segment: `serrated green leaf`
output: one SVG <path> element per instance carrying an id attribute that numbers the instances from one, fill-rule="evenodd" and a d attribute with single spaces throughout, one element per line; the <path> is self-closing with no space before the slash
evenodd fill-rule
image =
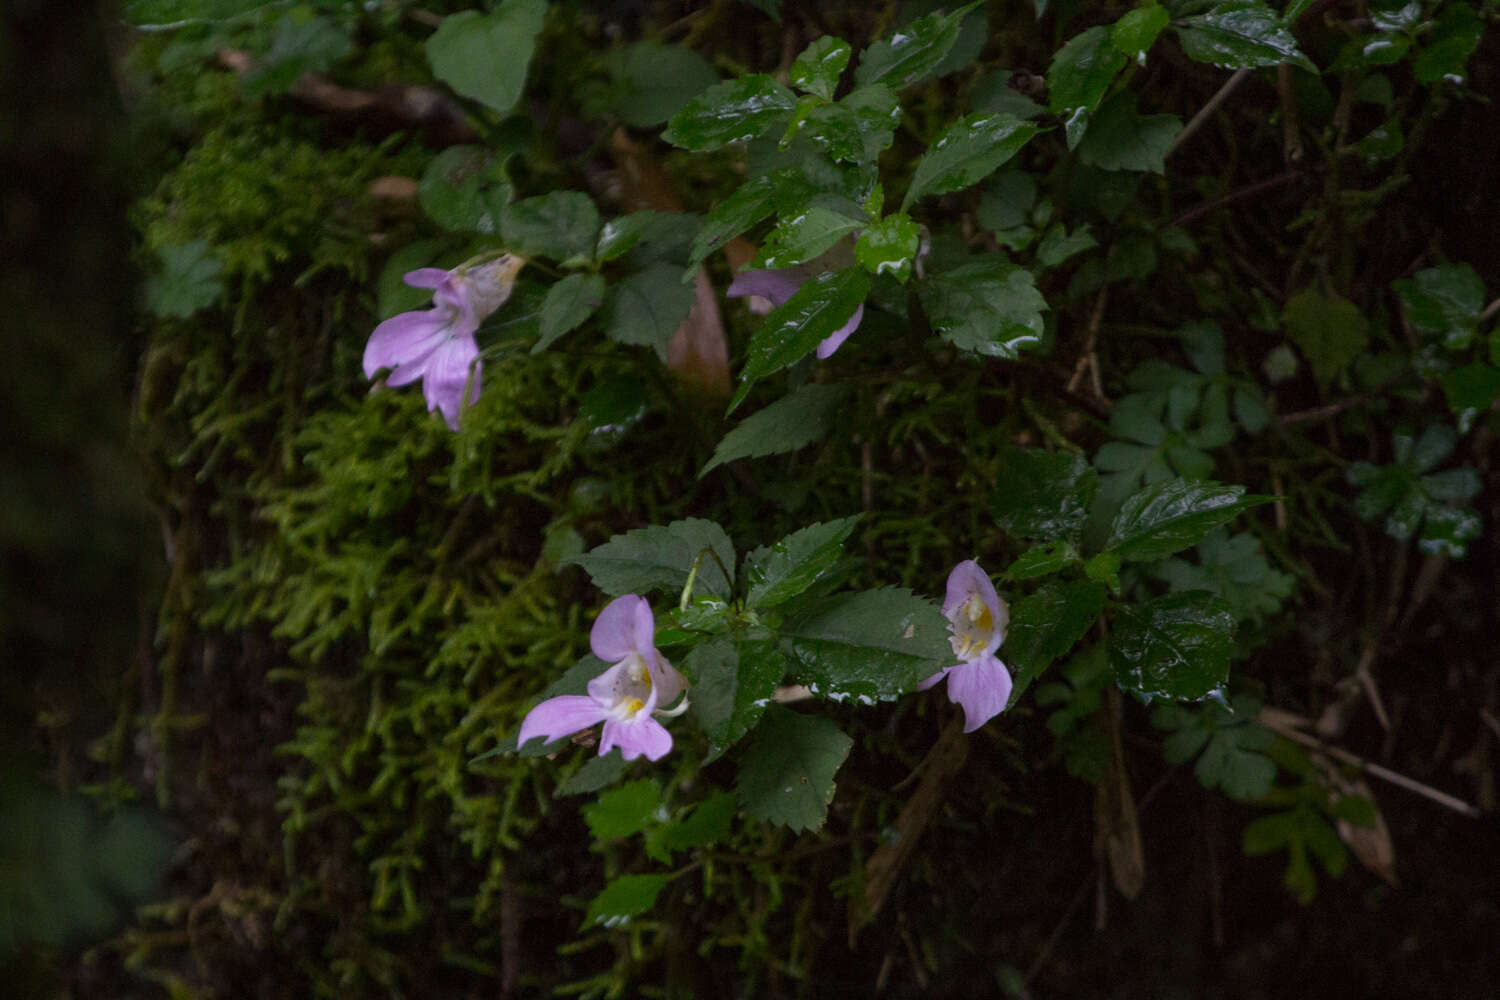
<path id="1" fill-rule="evenodd" d="M 966 116 L 953 123 L 931 146 L 916 167 L 911 184 L 902 203 L 902 212 L 921 197 L 960 190 L 972 186 L 1012 158 L 1041 128 L 1010 115 L 981 113 Z"/>
<path id="2" fill-rule="evenodd" d="M 666 362 L 669 342 L 689 313 L 696 299 L 696 287 L 681 283 L 679 268 L 658 261 L 609 288 L 605 301 L 604 324 L 606 335 L 617 342 L 652 347 L 661 361 Z"/>
<path id="3" fill-rule="evenodd" d="M 911 274 L 912 262 L 920 246 L 920 226 L 905 213 L 895 213 L 881 219 L 864 230 L 855 244 L 855 256 L 860 265 L 873 275 L 888 274 L 904 283 Z"/>
<path id="4" fill-rule="evenodd" d="M 642 594 L 662 589 L 674 598 L 684 585 L 694 564 L 700 565 L 695 584 L 696 590 L 726 598 L 732 597 L 732 577 L 735 561 L 733 545 L 721 527 L 712 521 L 691 518 L 673 522 L 665 526 L 651 526 L 615 536 L 609 541 L 569 561 L 584 568 L 599 589 L 613 597 L 629 593 Z M 699 561 L 704 549 L 711 549 L 718 557 L 717 561 L 706 555 Z"/>
<path id="5" fill-rule="evenodd" d="M 990 509 L 1001 529 L 1013 537 L 1050 541 L 1076 537 L 1082 529 L 1099 486 L 1099 477 L 1083 455 L 1072 452 L 1049 452 L 1039 449 L 1024 450 L 1017 448 L 1003 452 L 996 470 L 990 496 Z"/>
<path id="6" fill-rule="evenodd" d="M 247 96 L 255 97 L 270 93 L 279 93 L 291 89 L 304 74 L 322 72 L 347 56 L 352 51 L 352 42 L 348 31 L 330 18 L 308 14 L 308 7 L 292 8 L 277 18 L 270 50 L 260 62 L 241 77 Z"/>
<path id="7" fill-rule="evenodd" d="M 1238 621 L 1262 620 L 1280 609 L 1282 601 L 1290 595 L 1295 585 L 1295 577 L 1271 569 L 1255 536 L 1247 532 L 1231 536 L 1221 528 L 1209 533 L 1197 547 L 1198 561 L 1196 565 L 1179 558 L 1168 558 L 1150 570 L 1151 574 L 1167 582 L 1173 591 L 1206 590 L 1223 597 Z"/>
<path id="8" fill-rule="evenodd" d="M 163 247 L 160 252 L 162 272 L 149 277 L 144 288 L 147 306 L 155 316 L 185 318 L 216 303 L 223 289 L 220 273 L 223 265 L 213 254 L 209 242 L 199 239 L 183 244 Z"/>
<path id="9" fill-rule="evenodd" d="M 1012 562 L 1006 569 L 1003 575 L 1012 580 L 1020 581 L 1056 573 L 1080 560 L 1080 555 L 1074 546 L 1067 542 L 1055 542 L 1030 549 Z"/>
<path id="10" fill-rule="evenodd" d="M 863 303 L 869 291 L 869 278 L 860 268 L 848 268 L 841 271 L 825 273 L 807 282 L 783 304 L 772 311 L 751 339 L 739 389 L 729 405 L 730 413 L 739 406 L 757 381 L 796 362 L 814 350 L 820 342 L 848 323 Z"/>
<path id="11" fill-rule="evenodd" d="M 522 255 L 545 257 L 566 265 L 591 260 L 600 224 L 597 208 L 587 195 L 576 191 L 555 191 L 547 194 L 507 205 L 503 211 L 502 232 L 509 249 Z"/>
<path id="12" fill-rule="evenodd" d="M 1088 29 L 1071 39 L 1053 57 L 1046 76 L 1049 89 L 1049 110 L 1072 117 L 1082 112 L 1086 123 L 1088 113 L 1098 106 L 1115 76 L 1125 65 L 1128 57 L 1112 42 L 1112 27 L 1102 25 Z M 1069 149 L 1075 146 L 1081 133 L 1075 138 L 1070 127 L 1068 141 Z"/>
<path id="13" fill-rule="evenodd" d="M 628 764 L 618 750 L 613 750 L 609 753 L 590 758 L 557 789 L 556 796 L 565 797 L 592 793 L 613 784 L 624 774 Z"/>
<path id="14" fill-rule="evenodd" d="M 1148 51 L 1169 21 L 1170 16 L 1166 7 L 1159 4 L 1151 4 L 1126 13 L 1111 26 L 1111 40 L 1115 47 L 1129 57 L 1137 57 Z"/>
<path id="15" fill-rule="evenodd" d="M 1422 50 L 1412 61 L 1413 73 L 1421 84 L 1430 85 L 1442 80 L 1461 82 L 1465 79 L 1467 62 L 1483 37 L 1484 25 L 1472 7 L 1466 3 L 1448 4 L 1435 20 L 1434 29 Z"/>
<path id="16" fill-rule="evenodd" d="M 794 663 L 797 677 L 817 695 L 834 701 L 856 700 L 864 704 L 896 698 L 911 692 L 919 682 L 948 664 L 952 657 L 946 620 L 934 604 L 898 587 L 828 597 L 790 615 L 779 630 Z"/>
<path id="17" fill-rule="evenodd" d="M 430 161 L 419 183 L 418 196 L 424 211 L 443 228 L 457 232 L 500 233 L 503 212 L 513 192 L 504 172 L 504 158 L 480 146 L 455 146 L 444 150 Z"/>
<path id="18" fill-rule="evenodd" d="M 770 706 L 760 722 L 740 766 L 736 790 L 743 808 L 756 818 L 797 831 L 821 829 L 835 791 L 834 776 L 852 747 L 852 740 L 827 719 L 797 713 L 778 706 Z"/>
<path id="19" fill-rule="evenodd" d="M 1224 684 L 1228 677 L 1230 655 L 1233 650 L 1234 617 L 1223 600 L 1205 591 L 1189 591 L 1119 608 L 1110 637 L 1110 662 L 1121 689 L 1146 698 L 1161 696 L 1185 700 L 1201 699 Z"/>
<path id="20" fill-rule="evenodd" d="M 691 277 L 707 257 L 774 212 L 776 207 L 776 185 L 772 175 L 761 175 L 744 184 L 705 216 L 700 229 L 693 242 L 689 258 L 689 268 L 687 274 Z"/>
<path id="21" fill-rule="evenodd" d="M 1022 692 L 1054 662 L 1069 653 L 1102 613 L 1106 596 L 1106 585 L 1090 580 L 1066 582 L 1049 582 L 1011 608 L 1011 618 L 999 656 L 1013 669 L 1015 682 L 1011 697 L 1012 705 L 1018 700 Z"/>
<path id="22" fill-rule="evenodd" d="M 809 140 L 836 160 L 846 160 L 864 164 L 874 163 L 882 151 L 890 146 L 902 116 L 901 106 L 894 91 L 882 84 L 861 87 L 850 93 L 837 103 L 817 108 L 807 118 Z"/>
<path id="23" fill-rule="evenodd" d="M 717 759 L 759 721 L 785 674 L 786 660 L 772 641 L 734 642 L 720 637 L 696 646 L 681 663 L 682 670 L 694 681 L 689 710 L 709 739 L 709 748 L 704 760 L 705 765 Z"/>
<path id="24" fill-rule="evenodd" d="M 748 266 L 753 269 L 785 269 L 818 257 L 850 233 L 865 226 L 866 221 L 820 206 L 812 206 L 783 219 L 767 238 L 757 256 Z"/>
<path id="25" fill-rule="evenodd" d="M 1050 227 L 1037 247 L 1036 254 L 1037 264 L 1044 269 L 1050 269 L 1058 266 L 1077 254 L 1098 246 L 1098 242 L 1091 233 L 1089 224 L 1085 223 L 1070 233 L 1060 224 Z"/>
<path id="26" fill-rule="evenodd" d="M 521 95 L 536 39 L 542 28 L 546 7 L 544 0 L 504 0 L 489 13 L 465 11 L 446 17 L 426 43 L 426 53 L 435 76 L 464 96 L 480 101 L 501 114 L 508 114 Z"/>
<path id="27" fill-rule="evenodd" d="M 823 438 L 833 426 L 834 418 L 850 394 L 847 386 L 809 383 L 752 415 L 726 434 L 701 472 L 700 477 L 721 464 L 739 459 L 794 451 Z"/>
<path id="28" fill-rule="evenodd" d="M 671 854 L 723 842 L 729 835 L 737 801 L 732 793 L 719 790 L 697 805 L 684 817 L 649 832 L 646 839 L 646 847 L 648 855 L 665 864 L 670 862 Z"/>
<path id="29" fill-rule="evenodd" d="M 1258 0 L 1235 0 L 1216 6 L 1204 13 L 1185 18 L 1173 25 L 1189 58 L 1227 68 L 1254 68 L 1289 63 L 1316 74 L 1318 68 L 1299 50 L 1295 38 L 1283 24 L 1277 12 Z"/>
<path id="30" fill-rule="evenodd" d="M 584 807 L 582 813 L 593 837 L 601 841 L 630 836 L 646 828 L 653 818 L 661 804 L 661 794 L 655 783 L 649 780 L 637 780 L 603 793 L 596 801 Z"/>
<path id="31" fill-rule="evenodd" d="M 607 262 L 623 257 L 644 243 L 677 243 L 677 231 L 687 225 L 697 226 L 697 219 L 686 214 L 645 210 L 617 217 L 604 223 L 601 228 L 594 256 L 599 262 Z"/>
<path id="32" fill-rule="evenodd" d="M 1160 174 L 1165 172 L 1165 158 L 1183 125 L 1180 119 L 1170 114 L 1142 116 L 1137 112 L 1137 95 L 1131 91 L 1124 91 L 1108 99 L 1093 115 L 1086 133 L 1078 147 L 1078 154 L 1083 163 L 1110 171 L 1147 171 Z"/>
<path id="33" fill-rule="evenodd" d="M 753 609 L 774 607 L 802 593 L 827 574 L 838 562 L 845 541 L 860 519 L 859 514 L 842 519 L 810 525 L 791 534 L 769 547 L 759 547 L 748 555 L 743 573 L 747 587 L 746 606 Z"/>
<path id="34" fill-rule="evenodd" d="M 672 879 L 672 874 L 638 874 L 622 876 L 608 883 L 604 889 L 590 901 L 586 912 L 585 926 L 602 926 L 608 928 L 618 928 L 627 925 L 633 918 L 649 911 L 662 890 Z"/>
<path id="35" fill-rule="evenodd" d="M 1040 345 L 1044 324 L 1041 314 L 1047 307 L 1029 272 L 1012 264 L 1000 255 L 990 255 L 941 273 L 932 274 L 918 286 L 919 295 L 933 327 L 955 346 L 984 356 L 1014 359 L 1024 350 Z"/>
<path id="36" fill-rule="evenodd" d="M 543 351 L 561 337 L 584 323 L 602 305 L 605 289 L 604 279 L 601 275 L 572 274 L 552 285 L 543 303 L 540 316 L 541 337 L 532 347 L 533 354 Z"/>
<path id="37" fill-rule="evenodd" d="M 1392 282 L 1405 307 L 1407 318 L 1416 326 L 1442 336 L 1445 347 L 1456 350 L 1466 349 L 1472 342 L 1484 303 L 1485 288 L 1477 273 L 1468 264 L 1448 264 L 1418 272 L 1413 278 Z"/>
<path id="38" fill-rule="evenodd" d="M 855 78 L 857 85 L 885 84 L 895 90 L 921 82 L 937 70 L 958 38 L 963 18 L 978 5 L 972 3 L 951 13 L 934 13 L 910 23 L 888 38 L 872 44 L 862 52 Z"/>
<path id="39" fill-rule="evenodd" d="M 851 57 L 852 49 L 846 41 L 830 36 L 823 36 L 808 45 L 792 64 L 789 80 L 793 86 L 827 100 L 831 100 L 839 80 Z"/>
<path id="40" fill-rule="evenodd" d="M 712 63 L 696 52 L 678 45 L 665 45 L 650 41 L 640 41 L 606 53 L 600 57 L 602 65 L 611 78 L 597 100 L 586 106 L 591 115 L 604 111 L 612 111 L 627 125 L 637 128 L 649 128 L 660 125 L 684 107 L 690 100 L 718 82 L 720 78 Z"/>
<path id="41" fill-rule="evenodd" d="M 1320 383 L 1327 384 L 1365 351 L 1369 341 L 1367 321 L 1352 302 L 1338 295 L 1326 295 L 1315 288 L 1308 288 L 1288 301 L 1282 315 L 1288 337 L 1303 353 Z"/>
<path id="42" fill-rule="evenodd" d="M 1203 481 L 1187 481 L 1179 478 L 1149 485 L 1128 499 L 1114 519 L 1106 548 L 1115 552 L 1125 561 L 1149 561 L 1162 558 L 1199 543 L 1211 531 L 1249 509 L 1271 501 L 1272 497 L 1245 495 L 1243 486 Z"/>
<path id="43" fill-rule="evenodd" d="M 796 102 L 794 95 L 771 77 L 763 74 L 751 74 L 713 86 L 692 100 L 671 118 L 668 128 L 661 134 L 663 139 L 682 148 L 697 152 L 713 150 L 733 142 L 751 139 L 769 131 L 791 111 Z"/>

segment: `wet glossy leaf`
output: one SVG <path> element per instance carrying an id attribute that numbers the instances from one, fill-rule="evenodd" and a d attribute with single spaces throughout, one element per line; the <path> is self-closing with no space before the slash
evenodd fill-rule
<path id="1" fill-rule="evenodd" d="M 621 876 L 612 881 L 589 903 L 585 918 L 585 926 L 599 926 L 614 928 L 626 926 L 633 918 L 649 911 L 662 890 L 671 880 L 672 874 L 633 874 Z"/>
<path id="2" fill-rule="evenodd" d="M 1097 107 L 1115 76 L 1125 65 L 1128 57 L 1112 42 L 1112 29 L 1108 26 L 1097 26 L 1088 29 L 1073 38 L 1054 55 L 1046 76 L 1049 88 L 1049 109 L 1055 113 L 1071 113 L 1078 109 L 1086 113 Z M 1076 145 L 1076 139 L 1069 135 L 1069 147 Z"/>
<path id="3" fill-rule="evenodd" d="M 912 261 L 920 246 L 920 226 L 903 212 L 887 216 L 865 229 L 856 242 L 855 255 L 860 265 L 873 275 L 888 274 L 903 282 L 911 275 Z"/>
<path id="4" fill-rule="evenodd" d="M 1015 703 L 1021 693 L 1055 661 L 1067 655 L 1098 619 L 1103 610 L 1106 597 L 1106 585 L 1090 580 L 1079 580 L 1068 582 L 1050 582 L 1012 606 L 1010 623 L 999 656 L 1013 670 L 1015 683 L 1010 702 Z"/>
<path id="5" fill-rule="evenodd" d="M 854 699 L 864 704 L 897 698 L 914 690 L 919 682 L 950 663 L 952 657 L 946 620 L 933 603 L 897 587 L 832 596 L 790 616 L 779 630 L 793 660 L 795 676 L 818 696 L 837 701 Z"/>
<path id="6" fill-rule="evenodd" d="M 918 286 L 919 295 L 933 327 L 955 346 L 984 356 L 1012 359 L 1019 357 L 1021 351 L 1039 345 L 1044 328 L 1041 312 L 1047 307 L 1029 272 L 1010 263 L 999 255 L 993 255 L 929 277 Z"/>
<path id="7" fill-rule="evenodd" d="M 974 114 L 959 119 L 938 138 L 919 162 L 902 205 L 903 211 L 921 197 L 959 190 L 973 185 L 987 176 L 1016 154 L 1041 128 L 1006 114 Z"/>
<path id="8" fill-rule="evenodd" d="M 1429 85 L 1442 80 L 1461 83 L 1466 77 L 1468 60 L 1477 47 L 1484 32 L 1484 25 L 1472 7 L 1465 2 L 1448 4 L 1436 20 L 1434 28 L 1425 45 L 1412 62 L 1412 70 L 1420 84 Z"/>
<path id="9" fill-rule="evenodd" d="M 1055 542 L 1030 549 L 1012 562 L 1002 574 L 1009 579 L 1019 581 L 1056 573 L 1080 560 L 1080 556 L 1076 548 L 1069 542 Z"/>
<path id="10" fill-rule="evenodd" d="M 600 226 L 599 214 L 592 200 L 584 193 L 573 191 L 555 191 L 547 194 L 506 205 L 503 213 L 502 230 L 508 249 L 529 257 L 544 257 L 567 265 L 591 260 Z"/>
<path id="11" fill-rule="evenodd" d="M 695 286 L 682 284 L 680 270 L 671 264 L 656 263 L 612 286 L 607 292 L 605 310 L 605 332 L 612 339 L 621 343 L 653 347 L 661 361 L 666 361 L 668 343 L 690 311 L 696 298 Z"/>
<path id="12" fill-rule="evenodd" d="M 850 233 L 865 226 L 867 222 L 821 206 L 812 206 L 789 217 L 785 217 L 768 237 L 757 256 L 748 266 L 753 269 L 776 269 L 787 268 L 816 258 Z"/>
<path id="13" fill-rule="evenodd" d="M 1207 12 L 1187 17 L 1174 26 L 1185 51 L 1190 58 L 1227 68 L 1252 68 L 1289 63 L 1316 74 L 1317 68 L 1300 50 L 1293 35 L 1283 24 L 1277 12 L 1257 0 L 1236 0 L 1218 5 Z"/>
<path id="14" fill-rule="evenodd" d="M 776 183 L 771 175 L 763 175 L 753 179 L 742 186 L 707 214 L 693 243 L 689 259 L 689 275 L 696 273 L 697 268 L 707 257 L 756 224 L 774 213 L 776 206 Z"/>
<path id="15" fill-rule="evenodd" d="M 672 117 L 661 138 L 677 146 L 697 152 L 712 150 L 733 142 L 751 139 L 768 131 L 787 116 L 796 102 L 792 93 L 768 75 L 752 74 L 709 88 Z"/>
<path id="16" fill-rule="evenodd" d="M 710 741 L 704 764 L 717 759 L 760 720 L 786 670 L 786 660 L 771 641 L 737 643 L 721 638 L 695 646 L 679 666 L 695 682 L 690 695 L 690 712 Z"/>
<path id="17" fill-rule="evenodd" d="M 750 746 L 741 762 L 736 789 L 742 805 L 749 814 L 770 823 L 787 827 L 796 832 L 821 829 L 834 794 L 834 777 L 852 746 L 852 740 L 825 718 L 800 714 L 779 706 L 769 707 L 757 728 Z"/>
<path id="18" fill-rule="evenodd" d="M 458 232 L 500 233 L 502 212 L 511 197 L 512 189 L 504 173 L 504 158 L 479 146 L 455 146 L 441 152 L 429 162 L 418 187 L 419 200 L 425 212 L 443 228 Z"/>
<path id="19" fill-rule="evenodd" d="M 747 418 L 724 436 L 700 474 L 704 474 L 722 463 L 739 459 L 794 451 L 824 437 L 833 426 L 835 417 L 849 396 L 848 387 L 810 383 Z"/>
<path id="20" fill-rule="evenodd" d="M 675 599 L 696 562 L 699 566 L 694 592 L 714 594 L 726 598 L 732 596 L 732 579 L 726 579 L 724 571 L 734 574 L 735 550 L 724 530 L 712 521 L 691 518 L 660 526 L 651 526 L 615 536 L 609 541 L 570 561 L 588 572 L 595 586 L 608 595 L 617 596 L 629 593 L 642 594 L 660 590 Z M 718 556 L 717 560 L 700 555 L 709 548 Z"/>
<path id="21" fill-rule="evenodd" d="M 1412 278 L 1392 282 L 1405 307 L 1407 318 L 1415 325 L 1427 331 L 1441 335 L 1445 346 L 1459 351 L 1472 343 L 1481 311 L 1484 307 L 1485 289 L 1482 281 L 1469 264 L 1448 264 L 1420 271 Z"/>
<path id="22" fill-rule="evenodd" d="M 546 6 L 544 0 L 504 0 L 490 12 L 466 11 L 445 17 L 435 33 L 426 42 L 426 52 L 434 74 L 460 94 L 482 102 L 501 114 L 507 114 L 520 98 L 537 35 L 541 32 Z"/>
<path id="23" fill-rule="evenodd" d="M 1070 233 L 1059 224 L 1049 229 L 1037 247 L 1036 253 L 1037 263 L 1042 269 L 1050 269 L 1058 266 L 1077 254 L 1096 247 L 1098 243 L 1090 231 L 1090 227 L 1086 222 Z"/>
<path id="24" fill-rule="evenodd" d="M 540 317 L 541 337 L 532 348 L 532 354 L 544 350 L 562 336 L 576 328 L 588 319 L 602 303 L 605 289 L 604 279 L 598 275 L 573 274 L 552 285 L 543 303 Z"/>
<path id="25" fill-rule="evenodd" d="M 829 36 L 823 36 L 811 43 L 794 61 L 790 71 L 790 81 L 794 87 L 816 95 L 826 100 L 831 100 L 841 75 L 851 58 L 852 50 L 848 42 Z"/>
<path id="26" fill-rule="evenodd" d="M 825 576 L 837 563 L 842 553 L 844 543 L 860 519 L 859 515 L 828 522 L 812 524 L 789 535 L 769 547 L 759 547 L 748 555 L 743 573 L 747 587 L 746 606 L 753 609 L 777 606 L 802 593 Z"/>
<path id="27" fill-rule="evenodd" d="M 1487 411 L 1500 396 L 1500 370 L 1491 365 L 1477 362 L 1447 373 L 1442 379 L 1442 384 L 1449 406 L 1457 417 L 1460 431 L 1467 432 L 1480 414 Z"/>
<path id="28" fill-rule="evenodd" d="M 1244 486 L 1174 479 L 1148 486 L 1129 498 L 1114 519 L 1106 548 L 1113 550 L 1125 561 L 1149 561 L 1162 558 L 1199 543 L 1210 531 L 1252 508 L 1271 501 L 1271 496 L 1245 495 Z"/>
<path id="29" fill-rule="evenodd" d="M 1076 537 L 1082 529 L 1099 486 L 1098 474 L 1083 455 L 1075 452 L 1050 452 L 1040 449 L 1024 450 L 1017 448 L 1003 452 L 995 473 L 990 495 L 990 505 L 997 524 L 1012 537 L 1050 541 Z"/>
<path id="30" fill-rule="evenodd" d="M 1223 685 L 1228 677 L 1230 656 L 1233 650 L 1234 617 L 1223 600 L 1205 591 L 1188 591 L 1118 608 L 1110 638 L 1110 661 L 1117 682 L 1123 690 L 1145 697 L 1165 697 L 1188 700 L 1202 698 Z"/>
<path id="31" fill-rule="evenodd" d="M 919 19 L 899 29 L 888 38 L 870 45 L 861 55 L 855 77 L 857 85 L 883 84 L 897 90 L 922 81 L 937 70 L 958 38 L 964 17 L 978 5 L 972 3 L 950 13 L 935 13 Z"/>
<path id="32" fill-rule="evenodd" d="M 1165 173 L 1165 156 L 1184 125 L 1175 115 L 1140 115 L 1137 111 L 1137 98 L 1133 92 L 1125 91 L 1109 99 L 1095 112 L 1085 135 L 1078 147 L 1079 156 L 1084 163 L 1107 170 L 1127 170 Z"/>
<path id="33" fill-rule="evenodd" d="M 859 268 L 849 268 L 842 271 L 826 273 L 806 283 L 785 303 L 771 312 L 752 338 L 739 389 L 729 407 L 731 412 L 742 402 L 755 382 L 794 363 L 813 351 L 820 342 L 848 323 L 868 295 L 870 279 Z"/>
<path id="34" fill-rule="evenodd" d="M 1111 26 L 1111 40 L 1115 47 L 1127 56 L 1135 57 L 1148 51 L 1169 21 L 1170 16 L 1166 7 L 1159 4 L 1151 4 L 1126 13 Z"/>

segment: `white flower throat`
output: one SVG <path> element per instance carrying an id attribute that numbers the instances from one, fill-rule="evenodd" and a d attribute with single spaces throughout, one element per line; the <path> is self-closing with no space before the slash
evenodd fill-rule
<path id="1" fill-rule="evenodd" d="M 613 695 L 612 711 L 622 719 L 633 719 L 644 707 L 651 694 L 652 688 L 651 673 L 644 658 L 638 653 L 631 653 L 624 662 L 626 667 L 619 675 Z"/>
<path id="2" fill-rule="evenodd" d="M 950 620 L 951 637 L 950 642 L 956 657 L 966 662 L 978 658 L 989 644 L 994 636 L 996 623 L 990 610 L 978 593 L 972 593 L 964 604 L 955 610 Z"/>

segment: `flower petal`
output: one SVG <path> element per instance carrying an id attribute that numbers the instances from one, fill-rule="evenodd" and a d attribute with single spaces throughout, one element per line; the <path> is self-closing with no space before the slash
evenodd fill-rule
<path id="1" fill-rule="evenodd" d="M 404 366 L 419 367 L 418 374 L 405 381 L 420 377 L 420 364 L 447 336 L 447 314 L 442 310 L 434 309 L 403 313 L 386 320 L 377 326 L 368 340 L 363 358 L 363 369 L 367 378 L 373 378 L 380 368 L 400 369 Z"/>
<path id="2" fill-rule="evenodd" d="M 994 625 L 993 634 L 984 651 L 990 655 L 1001 646 L 1009 620 L 1009 608 L 1007 603 L 1000 599 L 989 577 L 975 560 L 966 560 L 956 565 L 948 577 L 942 613 L 952 622 L 956 613 L 968 602 L 970 596 L 977 593 L 990 612 Z"/>
<path id="3" fill-rule="evenodd" d="M 633 682 L 630 676 L 631 658 L 632 654 L 628 653 L 621 660 L 591 680 L 587 686 L 589 696 L 601 705 L 612 710 L 625 698 L 635 696 L 638 690 L 640 694 L 645 694 L 645 685 Z"/>
<path id="4" fill-rule="evenodd" d="M 674 668 L 668 660 L 652 647 L 652 655 L 648 659 L 653 680 L 653 689 L 659 705 L 670 706 L 688 685 L 682 674 Z"/>
<path id="5" fill-rule="evenodd" d="M 460 409 L 465 399 L 466 389 L 468 405 L 473 405 L 479 394 L 480 365 L 475 364 L 479 352 L 472 336 L 453 336 L 434 351 L 429 359 L 423 381 L 423 391 L 429 410 L 441 410 L 451 429 L 458 430 Z M 470 385 L 470 371 L 473 364 L 474 382 Z"/>
<path id="6" fill-rule="evenodd" d="M 1012 679 L 1004 664 L 992 656 L 984 656 L 976 661 L 953 668 L 949 675 L 948 690 L 950 699 L 963 708 L 965 715 L 965 732 L 972 732 L 1003 711 L 1008 701 L 1012 688 Z"/>
<path id="7" fill-rule="evenodd" d="M 593 626 L 590 636 L 591 649 L 601 660 L 612 663 L 622 660 L 632 653 L 646 654 L 654 646 L 654 618 L 648 601 L 639 595 L 627 594 L 615 599 L 601 611 Z"/>
<path id="8" fill-rule="evenodd" d="M 545 700 L 534 707 L 523 720 L 517 740 L 518 749 L 536 736 L 542 736 L 548 742 L 582 731 L 608 717 L 608 711 L 592 697 L 576 695 L 564 695 Z"/>
<path id="9" fill-rule="evenodd" d="M 404 283 L 413 288 L 432 289 L 438 289 L 450 275 L 450 271 L 440 268 L 422 268 L 405 273 L 402 279 Z"/>
<path id="10" fill-rule="evenodd" d="M 669 752 L 672 746 L 672 735 L 648 713 L 642 712 L 629 721 L 610 719 L 606 721 L 602 732 L 599 753 L 603 755 L 618 745 L 625 760 L 630 761 L 643 754 L 650 761 L 658 760 Z"/>
<path id="11" fill-rule="evenodd" d="M 917 690 L 922 691 L 928 690 L 943 680 L 954 667 L 948 667 L 934 674 L 920 682 L 917 687 Z"/>
<path id="12" fill-rule="evenodd" d="M 747 271 L 737 274 L 726 292 L 727 297 L 759 296 L 768 300 L 776 307 L 786 302 L 805 282 L 789 269 L 764 269 Z"/>
<path id="13" fill-rule="evenodd" d="M 858 327 L 862 321 L 863 311 L 863 302 L 856 309 L 850 320 L 842 327 L 820 342 L 815 353 L 818 359 L 825 359 L 832 355 L 842 344 Z"/>

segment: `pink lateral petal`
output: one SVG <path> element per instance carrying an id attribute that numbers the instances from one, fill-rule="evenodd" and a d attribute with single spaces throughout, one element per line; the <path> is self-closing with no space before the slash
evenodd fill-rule
<path id="1" fill-rule="evenodd" d="M 688 685 L 686 679 L 653 646 L 650 651 L 655 655 L 648 657 L 653 684 L 653 691 L 658 703 L 664 707 L 670 706 Z"/>
<path id="2" fill-rule="evenodd" d="M 972 732 L 1003 711 L 1009 699 L 1012 688 L 1012 678 L 1003 663 L 991 656 L 985 656 L 971 663 L 954 668 L 949 676 L 948 691 L 950 699 L 963 708 L 965 715 L 965 732 Z"/>
<path id="3" fill-rule="evenodd" d="M 429 267 L 417 269 L 404 274 L 402 279 L 405 284 L 413 288 L 430 289 L 438 289 L 450 275 L 450 271 L 440 268 Z"/>
<path id="4" fill-rule="evenodd" d="M 566 695 L 545 700 L 534 707 L 523 720 L 517 740 L 518 749 L 536 736 L 542 736 L 548 742 L 580 732 L 608 717 L 608 711 L 590 696 Z"/>
<path id="5" fill-rule="evenodd" d="M 629 761 L 643 755 L 653 762 L 659 760 L 672 749 L 672 737 L 665 727 L 646 712 L 641 712 L 628 721 L 611 718 L 605 722 L 601 736 L 600 749 L 601 756 L 618 745 L 625 760 Z"/>
<path id="6" fill-rule="evenodd" d="M 948 667 L 934 674 L 920 682 L 917 687 L 917 691 L 926 691 L 933 687 L 942 681 L 954 667 Z"/>
<path id="7" fill-rule="evenodd" d="M 727 297 L 759 296 L 768 300 L 775 306 L 779 306 L 788 300 L 803 284 L 803 280 L 793 276 L 793 272 L 789 270 L 760 269 L 742 272 L 736 275 L 726 293 Z"/>
<path id="8" fill-rule="evenodd" d="M 815 353 L 818 359 L 825 359 L 831 356 L 842 344 L 859 326 L 862 320 L 864 307 L 862 302 L 856 309 L 850 320 L 842 327 L 820 342 Z"/>
<path id="9" fill-rule="evenodd" d="M 363 368 L 367 378 L 373 378 L 380 368 L 398 369 L 404 366 L 418 366 L 446 337 L 447 315 L 439 309 L 401 313 L 377 325 L 369 338 L 363 357 Z"/>

